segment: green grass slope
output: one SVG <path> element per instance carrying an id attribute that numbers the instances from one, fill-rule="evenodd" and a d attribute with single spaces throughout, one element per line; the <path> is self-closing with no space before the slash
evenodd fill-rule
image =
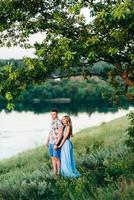
<path id="1" fill-rule="evenodd" d="M 51 172 L 51 164 L 46 147 L 40 147 L 20 154 L 7 160 L 0 161 L 0 200 L 76 200 L 130 200 L 134 199 L 134 156 L 125 145 L 125 141 L 127 137 L 125 131 L 128 126 L 128 120 L 124 117 L 107 123 L 104 123 L 100 126 L 82 130 L 72 138 L 72 143 L 73 141 L 77 167 L 81 173 L 81 177 L 76 179 L 72 178 L 55 177 Z"/>

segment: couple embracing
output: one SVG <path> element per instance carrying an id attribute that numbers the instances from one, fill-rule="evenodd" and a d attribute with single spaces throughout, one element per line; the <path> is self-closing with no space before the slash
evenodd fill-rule
<path id="1" fill-rule="evenodd" d="M 50 133 L 49 133 L 46 145 L 48 146 L 48 151 L 51 158 L 53 167 L 53 171 L 55 175 L 61 175 L 65 177 L 78 177 L 81 175 L 80 174 L 76 168 L 75 163 L 73 151 L 73 145 L 70 139 L 70 138 L 72 135 L 72 123 L 70 117 L 67 115 L 62 118 L 62 120 L 61 121 L 58 117 L 58 111 L 57 109 L 53 109 L 51 112 L 51 116 L 52 120 Z"/>

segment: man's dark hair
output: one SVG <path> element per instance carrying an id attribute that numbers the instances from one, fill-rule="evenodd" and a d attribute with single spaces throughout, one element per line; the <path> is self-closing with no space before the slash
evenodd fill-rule
<path id="1" fill-rule="evenodd" d="M 58 115 L 58 110 L 56 109 L 52 109 L 51 112 L 56 112 Z"/>

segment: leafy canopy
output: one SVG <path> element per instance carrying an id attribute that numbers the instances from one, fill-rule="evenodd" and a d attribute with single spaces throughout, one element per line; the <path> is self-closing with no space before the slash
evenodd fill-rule
<path id="1" fill-rule="evenodd" d="M 0 42 L 1 46 L 8 46 L 19 45 L 27 48 L 31 46 L 28 43 L 28 37 L 32 34 L 39 32 L 44 33 L 44 39 L 42 43 L 37 42 L 34 44 L 35 52 L 35 58 L 25 58 L 24 60 L 25 66 L 16 69 L 12 66 L 6 66 L 1 68 L 0 73 L 0 87 L 1 95 L 5 97 L 10 101 L 31 84 L 38 84 L 44 82 L 46 79 L 55 75 L 60 76 L 70 76 L 79 73 L 83 74 L 85 76 L 91 74 L 92 65 L 99 61 L 104 61 L 113 65 L 114 68 L 108 75 L 109 80 L 113 86 L 117 89 L 117 94 L 126 94 L 129 98 L 133 99 L 133 94 L 127 91 L 134 91 L 134 19 L 134 2 L 131 0 L 103 0 L 99 1 L 73 0 L 56 1 L 48 0 L 27 0 L 4 0 L 0 2 Z M 85 19 L 81 14 L 81 8 L 88 6 L 91 19 L 88 24 Z"/>

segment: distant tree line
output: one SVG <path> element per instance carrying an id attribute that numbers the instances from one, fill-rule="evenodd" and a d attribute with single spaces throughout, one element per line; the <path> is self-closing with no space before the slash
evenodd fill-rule
<path id="1" fill-rule="evenodd" d="M 71 102 L 82 103 L 82 102 L 86 103 L 91 102 L 95 102 L 99 101 L 100 102 L 107 101 L 112 102 L 112 97 L 114 94 L 114 90 L 109 85 L 109 84 L 104 81 L 99 79 L 98 77 L 94 77 L 93 79 L 85 80 L 62 80 L 58 81 L 50 80 L 45 83 L 46 84 L 39 85 L 32 87 L 25 91 L 21 94 L 20 99 L 23 101 L 29 101 L 33 102 L 35 98 L 37 100 L 38 99 L 43 102 L 49 102 L 49 100 L 57 98 L 70 98 Z"/>
<path id="2" fill-rule="evenodd" d="M 107 100 L 109 101 L 113 101 L 112 97 L 115 97 L 114 91 L 112 87 L 104 80 L 107 80 L 108 74 L 113 67 L 113 65 L 111 65 L 105 62 L 101 61 L 93 65 L 91 73 L 96 75 L 96 78 L 84 80 L 73 80 L 63 79 L 60 81 L 49 80 L 44 83 L 40 85 L 29 86 L 29 88 L 22 92 L 18 99 L 22 101 L 29 101 L 33 102 L 36 99 L 40 99 L 38 100 L 46 102 L 45 101 L 56 98 L 70 98 L 72 102 L 78 102 L 76 103 L 84 102 L 89 103 L 87 102 L 96 101 L 94 102 Z M 0 67 L 11 66 L 15 66 L 13 67 L 18 68 L 26 64 L 20 59 L 1 59 L 0 62 Z M 76 68 L 76 74 L 80 73 L 79 72 L 79 68 Z M 58 73 L 57 71 L 54 75 L 53 73 L 53 75 L 55 79 Z M 4 101 L 5 100 L 1 97 L 1 102 L 2 100 Z M 101 77 L 101 79 L 99 78 L 97 77 Z M 125 99 L 125 97 L 122 98 Z"/>

